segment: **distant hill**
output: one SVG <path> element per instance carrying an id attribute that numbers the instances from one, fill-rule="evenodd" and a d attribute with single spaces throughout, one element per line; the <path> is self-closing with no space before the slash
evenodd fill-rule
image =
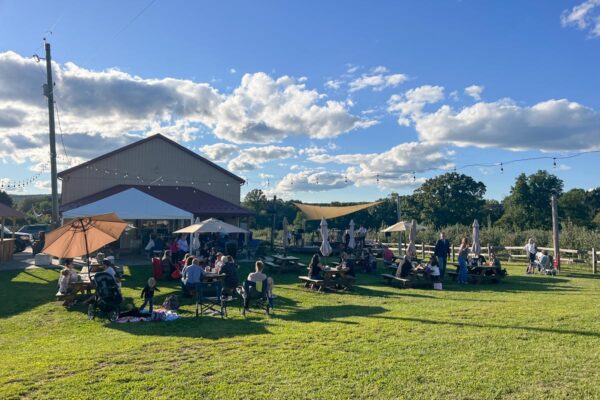
<path id="1" fill-rule="evenodd" d="M 13 200 L 14 206 L 26 200 L 30 199 L 36 202 L 41 200 L 50 199 L 52 195 L 48 194 L 39 194 L 23 195 L 9 194 L 9 195 Z"/>

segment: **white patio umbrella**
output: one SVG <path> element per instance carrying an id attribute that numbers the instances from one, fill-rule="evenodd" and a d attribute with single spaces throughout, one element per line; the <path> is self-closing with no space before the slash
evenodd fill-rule
<path id="1" fill-rule="evenodd" d="M 472 226 L 473 228 L 473 242 L 471 250 L 474 253 L 478 256 L 481 254 L 480 235 L 479 228 L 479 224 L 477 220 L 475 219 Z"/>
<path id="2" fill-rule="evenodd" d="M 240 233 L 247 233 L 248 231 L 244 229 L 238 227 L 224 222 L 214 218 L 210 218 L 197 224 L 193 224 L 189 226 L 174 232 L 174 233 L 179 234 L 185 233 L 189 234 L 200 233 L 221 233 L 225 234 Z"/>
<path id="3" fill-rule="evenodd" d="M 355 240 L 355 225 L 352 219 L 349 224 L 349 235 L 350 237 L 348 246 L 350 249 L 354 249 L 356 245 Z"/>
<path id="4" fill-rule="evenodd" d="M 326 218 L 322 218 L 320 225 L 320 231 L 322 239 L 322 243 L 320 247 L 320 251 L 323 256 L 325 257 L 329 256 L 332 252 L 332 249 L 330 244 L 329 243 L 329 233 L 327 223 L 325 219 Z"/>
<path id="5" fill-rule="evenodd" d="M 200 248 L 200 246 L 199 233 L 197 232 L 193 234 L 193 237 L 191 245 L 192 252 L 197 254 L 197 252 Z M 195 224 L 200 224 L 200 220 L 199 217 L 196 217 Z"/>
<path id="6" fill-rule="evenodd" d="M 409 243 L 407 247 L 407 255 L 412 257 L 416 257 L 417 252 L 416 251 L 416 244 L 417 224 L 415 220 L 412 220 L 411 225 L 410 223 L 409 239 Z"/>

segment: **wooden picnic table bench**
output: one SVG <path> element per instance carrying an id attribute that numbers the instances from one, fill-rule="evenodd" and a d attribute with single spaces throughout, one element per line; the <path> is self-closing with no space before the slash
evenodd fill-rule
<path id="1" fill-rule="evenodd" d="M 304 282 L 304 287 L 310 289 L 315 290 L 315 289 L 319 292 L 321 292 L 324 286 L 323 283 L 324 281 L 320 279 L 315 279 L 311 278 L 308 276 L 301 276 L 297 277 L 303 282 Z"/>
<path id="2" fill-rule="evenodd" d="M 405 278 L 390 274 L 381 274 L 381 275 L 387 282 L 390 286 L 393 282 L 398 282 L 405 288 L 409 288 L 411 285 L 411 279 L 409 278 Z"/>

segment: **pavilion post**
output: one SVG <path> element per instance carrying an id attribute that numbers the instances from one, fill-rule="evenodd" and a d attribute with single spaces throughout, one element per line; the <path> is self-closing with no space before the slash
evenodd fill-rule
<path id="1" fill-rule="evenodd" d="M 1 222 L 2 228 L 0 231 L 0 262 L 3 261 L 4 257 L 4 235 L 5 219 L 6 218 L 2 217 Z"/>
<path id="2" fill-rule="evenodd" d="M 401 206 L 400 195 L 398 194 L 396 195 L 396 199 L 397 205 L 396 203 L 397 209 L 397 222 L 401 222 Z M 398 254 L 400 258 L 402 255 L 402 233 L 398 232 Z"/>
<path id="3" fill-rule="evenodd" d="M 597 274 L 598 260 L 596 249 L 596 248 L 592 248 L 592 270 L 593 274 Z"/>

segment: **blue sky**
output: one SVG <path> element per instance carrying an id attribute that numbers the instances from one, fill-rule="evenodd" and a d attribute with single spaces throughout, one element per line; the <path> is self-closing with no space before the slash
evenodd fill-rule
<path id="1" fill-rule="evenodd" d="M 492 163 L 537 156 L 556 156 L 600 149 L 600 34 L 600 1 L 449 1 L 247 2 L 173 2 L 161 1 L 40 2 L 0 1 L 0 178 L 18 180 L 35 176 L 47 158 L 44 101 L 40 91 L 44 78 L 42 66 L 31 61 L 32 53 L 42 53 L 41 40 L 46 35 L 52 44 L 57 78 L 56 98 L 67 156 L 59 141 L 59 170 L 152 133 L 162 132 L 250 180 L 244 191 L 258 187 L 285 197 L 315 202 L 372 200 L 396 191 L 410 194 L 424 179 L 465 164 Z M 594 172 L 600 164 L 600 154 L 590 154 L 552 164 L 552 160 L 542 160 L 491 168 L 468 168 L 461 171 L 488 185 L 487 197 L 499 199 L 508 193 L 516 175 L 548 168 L 564 180 L 566 188 L 598 186 Z M 48 174 L 43 172 L 37 183 L 27 186 L 22 193 L 48 193 Z"/>

